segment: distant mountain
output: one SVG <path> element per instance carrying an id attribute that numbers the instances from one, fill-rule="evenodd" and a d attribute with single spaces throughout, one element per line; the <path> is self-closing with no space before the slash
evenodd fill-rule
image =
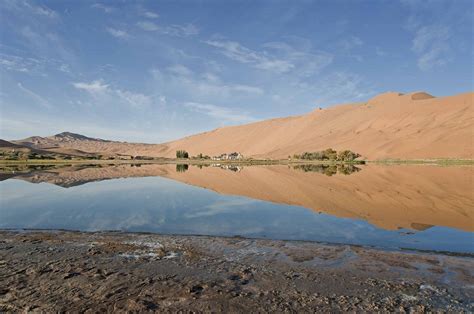
<path id="1" fill-rule="evenodd" d="M 30 143 L 27 143 L 27 145 L 14 143 L 0 139 L 0 154 L 5 157 L 12 156 L 16 153 L 25 154 L 29 154 L 34 153 L 46 157 L 63 157 L 68 156 L 83 157 L 87 157 L 94 156 L 94 154 L 84 152 L 79 150 L 67 148 L 58 147 L 46 148 L 38 148 Z"/>
<path id="2" fill-rule="evenodd" d="M 119 154 L 136 156 L 175 157 L 176 150 L 184 149 L 192 156 L 200 153 L 211 156 L 232 152 L 240 152 L 246 157 L 279 159 L 307 151 L 315 151 L 331 148 L 338 150 L 349 149 L 359 153 L 370 160 L 396 158 L 402 159 L 435 158 L 474 158 L 473 132 L 474 92 L 437 98 L 424 92 L 405 94 L 390 92 L 375 97 L 366 102 L 333 106 L 325 109 L 320 108 L 304 115 L 273 119 L 239 126 L 225 127 L 162 144 L 146 144 L 109 141 L 67 132 L 48 137 L 34 137 L 12 142 L 17 144 L 40 149 L 66 148 L 79 150 L 83 152 L 101 154 Z"/>
<path id="3" fill-rule="evenodd" d="M 39 149 L 61 153 L 75 155 L 91 154 L 112 155 L 145 156 L 160 156 L 161 152 L 162 146 L 157 144 L 152 144 L 132 143 L 113 141 L 89 137 L 79 134 L 68 132 L 63 132 L 52 136 L 44 137 L 34 136 L 19 140 L 11 141 L 12 143 L 25 146 L 32 148 Z"/>
<path id="4" fill-rule="evenodd" d="M 56 147 L 62 146 L 61 143 L 65 143 L 85 141 L 94 142 L 111 142 L 106 140 L 95 138 L 93 138 L 78 134 L 69 132 L 64 132 L 48 137 L 33 136 L 22 140 L 12 141 L 17 144 L 26 146 L 30 147 L 41 148 L 47 147 L 46 148 L 57 146 Z"/>
<path id="5" fill-rule="evenodd" d="M 3 148 L 24 148 L 23 146 L 15 144 L 5 140 L 0 139 L 0 147 Z"/>

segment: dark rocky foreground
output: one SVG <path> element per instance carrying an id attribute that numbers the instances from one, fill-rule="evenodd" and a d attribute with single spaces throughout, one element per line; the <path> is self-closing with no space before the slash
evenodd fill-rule
<path id="1" fill-rule="evenodd" d="M 2 231 L 0 235 L 0 311 L 85 311 L 89 312 L 116 311 L 146 311 L 243 312 L 386 311 L 436 311 L 469 312 L 474 310 L 474 280 L 471 272 L 474 268 L 474 258 L 432 254 L 393 252 L 343 245 L 326 245 L 316 243 L 228 238 L 116 233 L 44 232 L 24 232 Z"/>

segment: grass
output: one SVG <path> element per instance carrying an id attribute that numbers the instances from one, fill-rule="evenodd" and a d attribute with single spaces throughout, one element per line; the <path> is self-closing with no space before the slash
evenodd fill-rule
<path id="1" fill-rule="evenodd" d="M 368 163 L 386 165 L 408 164 L 419 165 L 428 164 L 432 165 L 449 166 L 474 165 L 474 160 L 470 159 L 417 159 L 411 160 L 391 159 L 368 161 L 363 160 L 345 161 L 332 161 L 328 160 L 324 161 L 319 160 L 281 159 L 252 159 L 230 160 L 189 159 L 162 158 L 151 160 L 102 160 L 80 159 L 66 160 L 68 159 L 43 159 L 21 160 L 0 160 L 0 165 L 37 165 L 60 164 L 149 164 L 187 164 L 191 165 L 208 164 L 225 164 L 248 165 L 269 165 L 310 164 L 332 165 L 343 164 L 347 164 L 358 165 Z"/>
<path id="2" fill-rule="evenodd" d="M 404 164 L 411 164 L 418 165 L 427 164 L 445 166 L 453 166 L 470 165 L 474 165 L 474 160 L 470 159 L 443 159 L 414 159 L 410 160 L 392 159 L 369 161 L 370 163 L 381 164 L 391 165 Z"/>

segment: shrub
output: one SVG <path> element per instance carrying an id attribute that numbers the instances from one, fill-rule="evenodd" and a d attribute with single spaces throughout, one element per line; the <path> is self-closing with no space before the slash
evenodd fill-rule
<path id="1" fill-rule="evenodd" d="M 357 158 L 361 156 L 360 154 L 353 152 L 349 150 L 345 150 L 340 152 L 339 152 L 337 156 L 337 160 L 342 161 L 353 161 Z"/>
<path id="2" fill-rule="evenodd" d="M 188 152 L 187 152 L 184 150 L 177 150 L 176 153 L 176 157 L 179 158 L 185 158 L 185 159 L 189 158 L 189 156 Z"/>
<path id="3" fill-rule="evenodd" d="M 305 152 L 300 155 L 296 154 L 292 155 L 294 159 L 312 160 L 316 160 L 343 161 L 353 161 L 360 156 L 360 154 L 353 152 L 349 150 L 345 150 L 338 153 L 335 149 L 329 148 L 323 151 L 311 152 Z"/>

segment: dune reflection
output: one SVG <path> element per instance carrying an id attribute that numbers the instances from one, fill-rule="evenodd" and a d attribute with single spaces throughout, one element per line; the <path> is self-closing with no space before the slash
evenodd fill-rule
<path id="1" fill-rule="evenodd" d="M 312 165 L 288 166 L 284 165 L 229 167 L 222 165 L 206 166 L 164 165 L 152 164 L 150 165 L 72 166 L 46 169 L 3 171 L 2 179 L 16 178 L 35 183 L 46 182 L 65 187 L 70 187 L 90 182 L 111 179 L 133 177 L 160 176 L 212 190 L 222 194 L 245 196 L 250 198 L 282 204 L 301 206 L 316 211 L 340 217 L 365 220 L 381 228 L 391 230 L 401 228 L 425 230 L 433 226 L 445 226 L 474 232 L 474 198 L 473 187 L 474 167 L 448 167 L 403 165 L 383 166 L 373 165 L 329 168 Z"/>

